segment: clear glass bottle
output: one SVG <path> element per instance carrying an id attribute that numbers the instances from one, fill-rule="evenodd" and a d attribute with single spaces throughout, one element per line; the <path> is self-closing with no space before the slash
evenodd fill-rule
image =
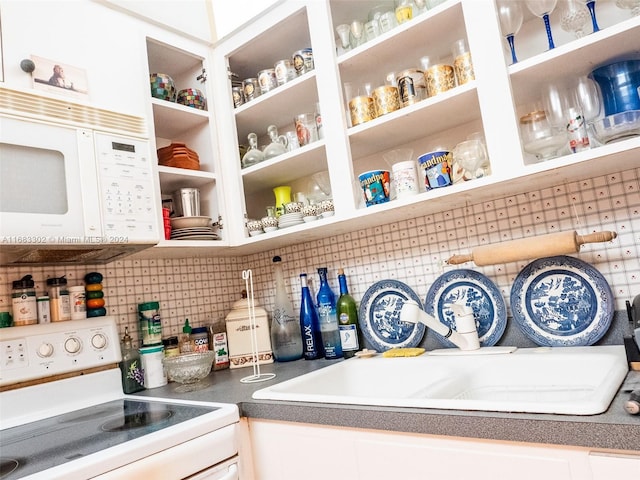
<path id="1" fill-rule="evenodd" d="M 317 295 L 317 305 L 319 317 L 320 328 L 326 359 L 334 359 L 342 357 L 342 352 L 336 309 L 336 303 L 335 296 L 328 283 L 327 278 L 327 267 L 322 267 L 317 269 L 320 280 L 320 286 Z"/>
<path id="2" fill-rule="evenodd" d="M 337 302 L 336 307 L 339 325 L 338 325 L 340 336 L 342 350 L 344 358 L 352 358 L 359 349 L 358 330 L 358 309 L 355 301 L 348 291 L 346 278 L 343 269 L 338 269 L 338 277 L 340 289 L 340 295 Z"/>
<path id="3" fill-rule="evenodd" d="M 138 349 L 133 347 L 132 343 L 132 339 L 128 332 L 128 327 L 125 327 L 125 331 L 121 345 L 121 353 L 122 359 L 119 365 L 121 371 L 123 391 L 125 394 L 129 394 L 144 390 L 144 378 L 140 355 Z"/>
<path id="4" fill-rule="evenodd" d="M 267 131 L 271 142 L 264 150 L 263 155 L 265 160 L 278 156 L 287 152 L 287 146 L 288 142 L 286 136 L 278 134 L 277 126 L 273 125 L 269 125 Z"/>
<path id="5" fill-rule="evenodd" d="M 309 289 L 307 279 L 307 273 L 300 274 L 301 292 L 300 323 L 303 339 L 303 354 L 305 359 L 310 360 L 320 358 L 324 356 L 323 345 L 320 330 L 318 314 Z"/>
<path id="6" fill-rule="evenodd" d="M 46 282 L 50 299 L 50 314 L 52 322 L 66 321 L 71 320 L 71 306 L 70 297 L 65 276 L 57 278 L 49 278 Z"/>
<path id="7" fill-rule="evenodd" d="M 274 357 L 276 361 L 281 362 L 296 360 L 301 358 L 303 353 L 303 346 L 300 325 L 294 314 L 293 308 L 286 292 L 284 280 L 284 276 L 281 264 L 281 257 L 275 256 L 273 259 L 275 279 L 275 299 L 271 327 L 271 340 Z"/>
<path id="8" fill-rule="evenodd" d="M 259 150 L 258 145 L 258 139 L 256 134 L 252 132 L 247 136 L 249 143 L 249 148 L 242 158 L 242 167 L 245 168 L 256 164 L 264 160 L 264 156 L 263 152 Z"/>

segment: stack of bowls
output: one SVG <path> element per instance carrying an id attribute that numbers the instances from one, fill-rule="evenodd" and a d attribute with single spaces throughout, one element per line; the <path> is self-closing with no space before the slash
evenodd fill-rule
<path id="1" fill-rule="evenodd" d="M 175 101 L 176 93 L 175 85 L 173 79 L 169 75 L 161 73 L 152 73 L 150 76 L 150 84 L 152 97 L 168 101 Z"/>

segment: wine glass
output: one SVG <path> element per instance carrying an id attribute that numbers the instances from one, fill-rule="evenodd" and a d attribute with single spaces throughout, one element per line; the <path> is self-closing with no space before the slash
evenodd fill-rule
<path id="1" fill-rule="evenodd" d="M 592 22 L 593 32 L 596 32 L 600 30 L 599 26 L 598 25 L 596 17 L 595 8 L 596 1 L 594 0 L 582 0 L 586 5 L 589 11 L 591 18 Z"/>
<path id="2" fill-rule="evenodd" d="M 555 8 L 557 4 L 557 0 L 526 0 L 526 4 L 529 10 L 535 15 L 543 19 L 545 26 L 548 40 L 549 50 L 555 48 L 550 27 L 549 16 Z"/>
<path id="3" fill-rule="evenodd" d="M 582 0 L 566 0 L 561 13 L 561 27 L 564 31 L 573 33 L 577 39 L 585 36 L 584 27 L 588 22 L 590 17 L 588 8 L 587 8 Z"/>
<path id="4" fill-rule="evenodd" d="M 500 20 L 501 30 L 509 45 L 513 64 L 517 63 L 517 59 L 515 51 L 514 40 L 515 33 L 516 35 L 521 28 L 523 21 L 523 12 L 519 3 L 515 1 L 511 1 L 503 0 L 498 5 L 498 12 Z"/>
<path id="5" fill-rule="evenodd" d="M 574 90 L 575 90 L 579 103 L 580 103 L 585 120 L 590 123 L 598 118 L 602 112 L 602 103 L 600 90 L 596 82 L 586 76 L 579 76 L 575 82 Z"/>

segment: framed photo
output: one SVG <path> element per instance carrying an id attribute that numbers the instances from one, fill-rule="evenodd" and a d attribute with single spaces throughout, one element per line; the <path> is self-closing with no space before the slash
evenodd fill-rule
<path id="1" fill-rule="evenodd" d="M 78 98 L 88 98 L 88 87 L 86 71 L 80 68 L 32 55 L 31 58 L 35 65 L 35 69 L 32 74 L 33 85 L 34 89 L 43 90 L 53 93 L 66 95 Z"/>

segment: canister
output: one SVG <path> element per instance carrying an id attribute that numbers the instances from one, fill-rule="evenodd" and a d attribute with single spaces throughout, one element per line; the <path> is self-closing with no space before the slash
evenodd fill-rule
<path id="1" fill-rule="evenodd" d="M 245 102 L 248 102 L 260 96 L 260 89 L 258 79 L 253 77 L 243 80 L 242 84 L 244 99 Z"/>
<path id="2" fill-rule="evenodd" d="M 349 109 L 352 127 L 363 123 L 367 122 L 376 118 L 376 116 L 373 98 L 369 96 L 360 95 L 362 96 L 357 96 L 349 100 Z"/>
<path id="3" fill-rule="evenodd" d="M 296 76 L 296 71 L 290 59 L 282 59 L 275 63 L 274 67 L 276 79 L 278 85 L 282 85 L 295 78 Z"/>
<path id="4" fill-rule="evenodd" d="M 208 331 L 207 327 L 194 327 L 192 329 L 191 338 L 195 346 L 195 351 L 200 352 L 209 350 L 209 342 Z"/>
<path id="5" fill-rule="evenodd" d="M 374 103 L 374 108 L 376 117 L 395 111 L 401 108 L 400 98 L 397 86 L 388 85 L 384 85 L 374 89 L 372 96 Z"/>
<path id="6" fill-rule="evenodd" d="M 253 365 L 252 338 L 252 328 L 249 313 L 249 306 L 245 291 L 242 291 L 242 298 L 233 304 L 232 309 L 226 317 L 226 328 L 229 352 L 230 369 L 239 368 Z M 263 364 L 273 363 L 273 357 L 267 312 L 254 301 L 256 345 L 257 345 L 258 363 Z"/>
<path id="7" fill-rule="evenodd" d="M 458 85 L 462 85 L 475 79 L 474 70 L 470 52 L 467 47 L 465 39 L 459 39 L 453 43 L 452 48 L 453 62 L 453 66 L 456 80 Z"/>
<path id="8" fill-rule="evenodd" d="M 143 371 L 144 381 L 144 387 L 148 389 L 155 388 L 166 385 L 168 381 L 165 369 L 163 364 L 164 352 L 164 347 L 161 345 L 149 346 L 144 346 L 139 349 Z"/>
<path id="9" fill-rule="evenodd" d="M 403 198 L 417 194 L 419 190 L 416 168 L 416 162 L 411 160 L 394 163 L 392 169 L 392 181 L 394 188 L 396 198 Z"/>
<path id="10" fill-rule="evenodd" d="M 139 328 L 143 346 L 158 345 L 162 344 L 162 326 L 158 302 L 146 302 L 138 305 Z"/>
<path id="11" fill-rule="evenodd" d="M 314 69 L 314 64 L 313 53 L 311 48 L 304 48 L 293 53 L 292 57 L 293 65 L 297 75 L 299 76 L 310 71 Z"/>
<path id="12" fill-rule="evenodd" d="M 415 68 L 413 68 L 404 70 L 397 74 L 396 79 L 400 101 L 403 107 L 411 105 L 418 102 L 426 97 L 426 92 L 424 75 L 423 71 Z"/>
<path id="13" fill-rule="evenodd" d="M 244 97 L 243 88 L 240 86 L 235 86 L 233 87 L 232 88 L 232 97 L 234 108 L 236 108 L 244 104 Z"/>
<path id="14" fill-rule="evenodd" d="M 46 282 L 50 299 L 51 322 L 67 321 L 71 319 L 71 307 L 69 291 L 67 287 L 67 281 L 64 275 L 63 277 L 49 278 Z"/>
<path id="15" fill-rule="evenodd" d="M 180 353 L 179 345 L 179 341 L 177 336 L 172 336 L 162 340 L 164 348 L 164 357 L 178 356 Z"/>
<path id="16" fill-rule="evenodd" d="M 81 285 L 82 286 L 77 286 L 69 287 L 70 302 L 71 310 L 71 320 L 81 320 L 87 318 L 86 313 L 86 300 L 85 287 Z"/>
<path id="17" fill-rule="evenodd" d="M 451 172 L 452 156 L 452 152 L 442 149 L 421 154 L 418 158 L 419 167 L 423 175 L 425 190 L 431 190 L 435 188 L 444 187 L 452 184 Z"/>
<path id="18" fill-rule="evenodd" d="M 36 324 L 38 320 L 35 284 L 31 275 L 26 275 L 19 280 L 13 282 L 12 287 L 12 300 L 13 322 L 13 326 L 20 326 Z"/>
<path id="19" fill-rule="evenodd" d="M 258 73 L 258 81 L 260 88 L 261 94 L 264 94 L 276 88 L 278 85 L 274 68 L 270 68 L 262 70 Z"/>
<path id="20" fill-rule="evenodd" d="M 390 172 L 386 170 L 371 170 L 373 171 L 362 172 L 358 177 L 364 196 L 367 207 L 374 205 L 388 202 L 390 199 Z"/>
<path id="21" fill-rule="evenodd" d="M 453 67 L 451 65 L 440 64 L 429 67 L 424 73 L 426 84 L 426 92 L 428 97 L 431 97 L 449 90 L 455 87 L 455 76 Z"/>

